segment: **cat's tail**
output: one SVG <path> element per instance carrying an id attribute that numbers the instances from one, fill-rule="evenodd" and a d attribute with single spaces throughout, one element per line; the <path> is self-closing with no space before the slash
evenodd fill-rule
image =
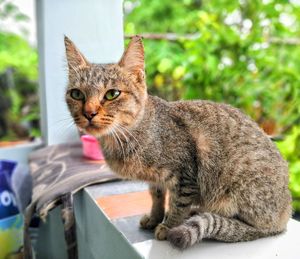
<path id="1" fill-rule="evenodd" d="M 171 242 L 172 245 L 178 248 L 183 249 L 189 247 L 205 238 L 218 240 L 226 242 L 231 242 L 248 241 L 256 239 L 262 237 L 276 234 L 281 231 L 273 232 L 269 230 L 261 230 L 249 225 L 237 219 L 223 217 L 215 214 L 207 213 L 195 215 L 190 218 L 183 224 L 177 227 L 175 227 L 169 230 L 167 239 Z"/>

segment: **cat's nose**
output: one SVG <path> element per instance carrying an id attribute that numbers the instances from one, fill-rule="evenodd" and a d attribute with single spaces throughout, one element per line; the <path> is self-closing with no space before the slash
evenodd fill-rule
<path id="1" fill-rule="evenodd" d="M 90 122 L 93 118 L 94 117 L 99 113 L 95 111 L 85 111 L 83 114 L 85 118 L 87 118 Z"/>

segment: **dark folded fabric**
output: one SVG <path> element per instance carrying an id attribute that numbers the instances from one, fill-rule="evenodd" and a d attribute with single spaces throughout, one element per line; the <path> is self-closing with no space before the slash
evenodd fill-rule
<path id="1" fill-rule="evenodd" d="M 45 219 L 49 211 L 57 205 L 65 195 L 73 194 L 84 187 L 93 184 L 116 180 L 119 178 L 109 169 L 104 160 L 98 161 L 88 160 L 83 157 L 82 152 L 81 143 L 72 143 L 70 144 L 62 144 L 43 148 L 33 152 L 29 157 L 30 167 L 33 182 L 32 201 L 26 210 L 24 238 L 24 249 L 25 257 L 30 258 L 30 242 L 28 233 L 28 229 L 32 215 L 36 212 L 42 219 Z"/>
<path id="2" fill-rule="evenodd" d="M 70 144 L 63 144 L 54 146 L 50 146 L 33 152 L 29 157 L 31 173 L 33 181 L 33 188 L 32 203 L 36 205 L 36 210 L 41 218 L 45 218 L 49 210 L 53 208 L 55 203 L 60 196 L 69 192 L 74 193 L 86 186 L 95 183 L 110 181 L 118 178 L 108 167 L 104 161 L 105 160 L 99 161 L 88 160 L 83 157 L 81 145 L 80 143 L 74 143 Z"/>

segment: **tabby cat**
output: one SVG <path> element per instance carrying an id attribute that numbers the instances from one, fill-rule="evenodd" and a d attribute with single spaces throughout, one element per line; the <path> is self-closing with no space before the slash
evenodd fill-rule
<path id="1" fill-rule="evenodd" d="M 153 202 L 151 212 L 140 220 L 140 227 L 147 229 L 155 229 L 155 237 L 159 240 L 168 240 L 176 247 L 184 249 L 206 238 L 229 242 L 247 241 L 283 232 L 291 215 L 291 197 L 288 188 L 288 167 L 275 146 L 255 122 L 235 108 L 228 105 L 201 100 L 168 102 L 148 94 L 146 85 L 143 42 L 139 36 L 134 36 L 118 64 L 91 64 L 80 52 L 70 39 L 65 37 L 66 54 L 68 63 L 69 81 L 66 93 L 66 101 L 71 114 L 77 126 L 86 133 L 96 136 L 100 141 L 106 160 L 111 169 L 124 178 L 146 181 L 150 183 L 150 191 Z M 167 190 L 168 194 L 168 213 L 164 210 Z"/>

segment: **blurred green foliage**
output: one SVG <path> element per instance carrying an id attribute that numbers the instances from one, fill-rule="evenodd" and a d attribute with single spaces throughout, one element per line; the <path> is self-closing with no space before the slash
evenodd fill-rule
<path id="1" fill-rule="evenodd" d="M 1 72 L 5 71 L 8 67 L 14 69 L 16 74 L 24 77 L 29 80 L 37 80 L 37 53 L 35 49 L 30 46 L 28 42 L 19 36 L 9 33 L 0 31 L 0 70 Z"/>
<path id="2" fill-rule="evenodd" d="M 295 201 L 295 208 L 300 211 L 300 206 L 296 205 L 296 199 L 300 199 L 300 157 L 299 153 L 300 109 L 300 0 L 261 0 L 187 0 L 179 1 L 167 0 L 163 1 L 131 0 L 124 3 L 126 15 L 125 24 L 125 31 L 126 35 L 149 33 L 175 33 L 182 36 L 175 40 L 162 39 L 157 40 L 149 38 L 144 40 L 146 56 L 146 67 L 148 87 L 150 92 L 170 100 L 177 99 L 206 99 L 229 103 L 241 109 L 255 119 L 269 135 L 282 135 L 284 140 L 277 144 L 283 154 L 289 162 L 291 178 L 290 185 Z M 187 34 L 193 34 L 193 40 L 183 36 Z"/>
<path id="3" fill-rule="evenodd" d="M 0 119 L 0 139 L 5 140 L 25 139 L 29 137 L 40 135 L 39 128 L 39 111 L 37 91 L 37 81 L 38 71 L 37 67 L 38 61 L 37 51 L 22 37 L 9 32 L 4 31 L 0 29 L 0 106 L 1 110 Z M 28 21 L 28 17 L 19 11 L 18 7 L 10 1 L 4 0 L 0 0 L 0 17 L 1 21 L 8 19 L 12 20 L 17 24 Z"/>
<path id="4" fill-rule="evenodd" d="M 299 212 L 300 210 L 300 151 L 299 153 L 300 147 L 300 127 L 298 126 L 294 126 L 290 132 L 283 141 L 279 142 L 277 145 L 281 152 L 284 156 L 289 162 L 290 176 L 290 189 L 292 193 L 293 199 L 293 205 L 295 210 Z"/>

